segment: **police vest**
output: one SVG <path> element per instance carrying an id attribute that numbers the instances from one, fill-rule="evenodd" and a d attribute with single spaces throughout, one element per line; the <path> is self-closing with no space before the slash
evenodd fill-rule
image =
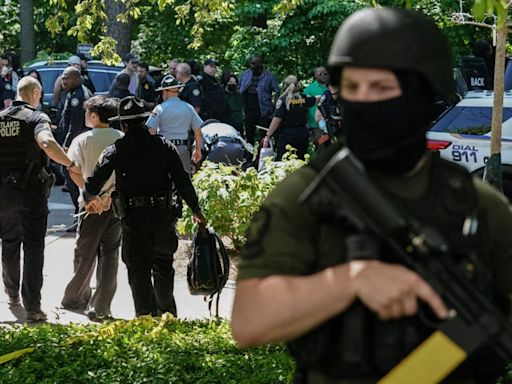
<path id="1" fill-rule="evenodd" d="M 30 162 L 34 162 L 36 165 L 40 165 L 42 160 L 42 153 L 34 137 L 34 126 L 27 121 L 36 110 L 24 105 L 9 107 L 0 113 L 0 172 L 5 173 L 11 171 L 21 171 L 25 170 Z"/>
<path id="2" fill-rule="evenodd" d="M 290 352 L 296 361 L 299 371 L 313 370 L 329 377 L 339 378 L 364 377 L 381 377 L 396 365 L 434 331 L 419 316 L 394 320 L 382 321 L 360 302 L 355 302 L 346 311 L 295 340 L 289 343 Z M 423 224 L 433 226 L 444 236 L 450 247 L 455 262 L 461 265 L 467 261 L 466 257 L 472 254 L 484 257 L 471 259 L 475 264 L 475 268 L 468 277 L 481 292 L 486 292 L 491 299 L 493 291 L 488 271 L 477 261 L 485 258 L 480 239 L 485 232 L 486 224 L 484 215 L 479 215 L 479 231 L 473 238 L 462 237 L 461 229 L 465 219 L 471 215 L 479 212 L 476 192 L 469 173 L 457 165 L 441 159 L 434 155 L 431 160 L 431 175 L 426 195 L 421 200 L 407 201 L 388 195 L 391 203 Z M 326 226 L 331 239 L 335 234 L 346 235 L 355 230 L 346 219 L 332 219 L 332 212 L 318 212 L 318 227 Z M 473 358 L 483 358 L 474 356 L 457 371 L 464 376 L 464 370 L 475 366 Z M 313 167 L 318 167 L 330 157 L 326 155 L 313 160 Z M 345 250 L 345 236 L 335 240 Z M 381 248 L 379 253 L 385 263 L 386 250 Z M 327 267 L 318 262 L 318 271 Z M 336 263 L 347 262 L 346 257 Z M 339 149 L 338 145 L 329 152 Z M 319 242 L 327 240 L 323 238 Z"/>

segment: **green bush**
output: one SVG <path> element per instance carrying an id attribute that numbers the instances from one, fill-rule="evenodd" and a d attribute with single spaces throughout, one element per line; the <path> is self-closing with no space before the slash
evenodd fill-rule
<path id="1" fill-rule="evenodd" d="M 253 167 L 243 172 L 239 167 L 220 165 L 209 162 L 205 162 L 193 178 L 193 183 L 199 198 L 200 205 L 211 227 L 221 236 L 229 238 L 237 252 L 245 241 L 245 235 L 253 215 L 259 208 L 262 201 L 271 190 L 288 174 L 296 170 L 305 164 L 305 161 L 298 160 L 295 154 L 295 150 L 290 147 L 288 153 L 284 155 L 282 162 L 267 161 L 265 170 L 258 173 Z M 183 217 L 178 223 L 178 230 L 181 234 L 192 236 L 195 230 L 195 226 L 192 220 L 192 212 L 188 208 L 183 212 Z"/>
<path id="2" fill-rule="evenodd" d="M 231 337 L 229 323 L 223 320 L 207 321 L 184 321 L 165 316 L 161 318 L 143 317 L 128 321 L 122 321 L 101 325 L 44 325 L 36 327 L 18 326 L 0 327 L 0 356 L 32 346 L 35 350 L 0 365 L 0 383 L 16 384 L 45 383 L 96 383 L 100 384 L 129 383 L 192 383 L 196 384 L 229 383 L 290 383 L 294 366 L 283 345 L 274 345 L 240 351 Z"/>

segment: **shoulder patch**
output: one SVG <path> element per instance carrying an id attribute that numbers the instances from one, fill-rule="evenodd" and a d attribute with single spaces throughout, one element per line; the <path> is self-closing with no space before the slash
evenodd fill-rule
<path id="1" fill-rule="evenodd" d="M 282 106 L 283 102 L 281 98 L 280 97 L 277 101 L 276 105 L 276 109 L 278 109 Z"/>
<path id="2" fill-rule="evenodd" d="M 8 82 L 6 82 L 4 88 L 7 90 L 12 90 L 12 85 Z"/>
<path id="3" fill-rule="evenodd" d="M 75 107 L 79 105 L 79 99 L 75 97 L 76 98 L 72 98 L 71 101 L 70 100 L 72 106 Z"/>
<path id="4" fill-rule="evenodd" d="M 200 90 L 196 88 L 196 90 L 195 88 L 192 92 L 193 95 L 197 97 L 198 96 L 200 95 Z"/>
<path id="5" fill-rule="evenodd" d="M 263 206 L 253 217 L 250 225 L 246 234 L 247 241 L 244 247 L 244 256 L 248 258 L 256 258 L 262 253 L 263 249 L 262 243 L 262 239 L 269 229 L 271 217 L 271 212 L 269 208 Z"/>

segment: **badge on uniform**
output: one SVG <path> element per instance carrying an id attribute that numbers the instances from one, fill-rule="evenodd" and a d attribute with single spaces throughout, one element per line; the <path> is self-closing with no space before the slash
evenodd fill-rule
<path id="1" fill-rule="evenodd" d="M 193 95 L 195 96 L 199 96 L 200 94 L 200 90 L 198 89 L 194 89 L 192 92 Z"/>
<path id="2" fill-rule="evenodd" d="M 7 90 L 12 90 L 12 87 L 10 83 L 6 82 L 4 88 Z"/>
<path id="3" fill-rule="evenodd" d="M 145 85 L 144 83 L 144 87 L 147 91 L 149 89 L 149 85 L 146 83 Z"/>
<path id="4" fill-rule="evenodd" d="M 71 104 L 74 108 L 75 107 L 79 105 L 79 100 L 78 98 L 75 98 L 71 99 Z"/>

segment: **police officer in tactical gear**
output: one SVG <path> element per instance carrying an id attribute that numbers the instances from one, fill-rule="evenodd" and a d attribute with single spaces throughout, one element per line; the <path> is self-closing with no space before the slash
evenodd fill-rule
<path id="1" fill-rule="evenodd" d="M 46 317 L 40 306 L 41 297 L 40 292 L 43 280 L 42 272 L 44 259 L 44 239 L 46 231 L 48 210 L 47 199 L 53 183 L 53 178 L 49 170 L 48 157 L 65 166 L 71 171 L 79 173 L 80 169 L 67 156 L 52 135 L 50 119 L 47 115 L 37 110 L 42 90 L 38 80 L 28 76 L 20 80 L 17 87 L 18 100 L 10 107 L 0 113 L 0 236 L 2 240 L 3 254 L 2 258 L 4 283 L 11 305 L 19 304 L 20 263 L 18 249 L 23 241 L 24 259 L 21 294 L 26 313 L 26 320 L 30 322 L 45 321 Z M 21 222 L 21 233 L 18 231 Z"/>
<path id="2" fill-rule="evenodd" d="M 297 365 L 295 383 L 375 383 L 401 361 L 433 331 L 418 313 L 420 303 L 431 311 L 431 319 L 446 319 L 449 313 L 440 295 L 416 272 L 393 261 L 393 251 L 376 238 L 366 250 L 364 259 L 360 259 L 348 239 L 361 234 L 359 228 L 344 216 L 336 216 L 331 206 L 323 210 L 298 201 L 300 196 L 341 146 L 337 144 L 286 179 L 270 193 L 253 219 L 241 257 L 232 316 L 232 327 L 235 338 L 242 347 L 278 341 L 287 341 Z M 512 240 L 509 235 L 512 228 L 512 215 L 507 200 L 486 184 L 455 164 L 444 161 L 426 150 L 425 133 L 433 116 L 435 95 L 447 95 L 452 92 L 453 82 L 449 48 L 442 34 L 433 22 L 420 14 L 404 9 L 381 8 L 361 10 L 350 16 L 341 26 L 332 45 L 329 62 L 339 82 L 344 106 L 344 127 L 347 146 L 366 168 L 368 176 L 403 213 L 440 231 L 460 258 L 474 251 L 479 264 L 474 264 L 474 289 L 507 301 L 512 289 Z M 457 377 L 467 382 L 485 382 L 500 373 L 504 366 L 496 367 L 483 349 L 476 359 L 470 358 L 447 379 Z M 471 215 L 477 215 L 479 225 L 474 235 L 462 236 L 463 222 Z M 339 188 L 343 189 L 343 180 L 339 180 Z"/>
<path id="3" fill-rule="evenodd" d="M 315 139 L 315 144 L 317 148 L 326 148 L 331 143 L 337 141 L 342 133 L 342 128 L 343 106 L 340 99 L 339 92 L 339 85 L 329 84 L 327 90 L 322 95 L 318 103 L 318 107 L 315 113 L 315 117 L 323 134 Z"/>
<path id="4" fill-rule="evenodd" d="M 133 96 L 122 99 L 119 106 L 119 116 L 110 120 L 119 120 L 125 136 L 103 152 L 103 157 L 90 177 L 86 180 L 84 195 L 87 211 L 98 213 L 103 210 L 98 194 L 115 169 L 117 198 L 112 195 L 114 209 L 121 218 L 122 232 L 122 259 L 127 266 L 129 282 L 132 292 L 137 316 L 148 314 L 157 315 L 167 312 L 177 315 L 176 303 L 173 296 L 174 270 L 172 264 L 173 253 L 177 250 L 178 240 L 174 228 L 177 214 L 173 206 L 174 197 L 172 191 L 173 183 L 179 195 L 192 210 L 196 222 L 206 224 L 206 220 L 201 212 L 196 194 L 188 174 L 184 169 L 177 150 L 171 142 L 158 135 L 151 135 L 144 124 L 149 112 L 145 112 L 143 101 Z"/>

